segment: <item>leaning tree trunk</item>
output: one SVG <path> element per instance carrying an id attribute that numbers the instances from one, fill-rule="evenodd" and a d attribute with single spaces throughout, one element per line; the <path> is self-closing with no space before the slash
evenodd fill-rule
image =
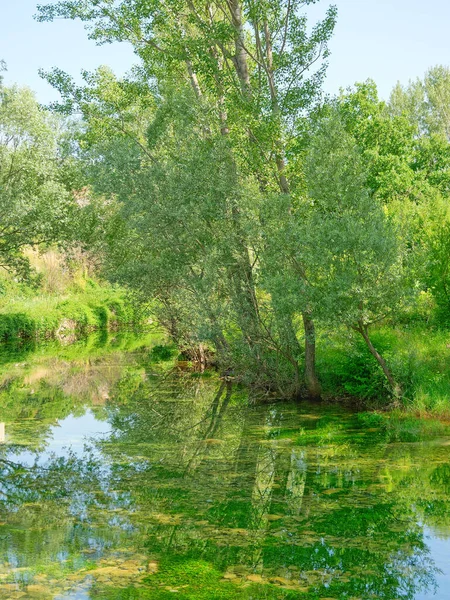
<path id="1" fill-rule="evenodd" d="M 368 326 L 360 322 L 356 328 L 356 329 L 362 336 L 369 350 L 372 355 L 376 360 L 381 368 L 386 378 L 395 397 L 398 398 L 402 395 L 402 391 L 400 385 L 395 379 L 392 373 L 385 360 L 377 350 L 374 346 L 368 334 Z"/>
<path id="2" fill-rule="evenodd" d="M 312 400 L 320 399 L 322 391 L 320 383 L 316 373 L 316 355 L 315 328 L 314 323 L 308 312 L 303 312 L 302 314 L 305 333 L 305 382 L 307 387 L 308 395 Z"/>

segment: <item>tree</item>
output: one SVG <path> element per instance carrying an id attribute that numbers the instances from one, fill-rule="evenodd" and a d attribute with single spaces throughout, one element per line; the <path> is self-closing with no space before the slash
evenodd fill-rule
<path id="1" fill-rule="evenodd" d="M 450 313 L 450 284 L 449 280 L 450 254 L 448 239 L 450 224 L 449 204 L 450 182 L 450 68 L 443 66 L 437 66 L 428 70 L 422 80 L 418 79 L 405 87 L 398 84 L 391 95 L 389 107 L 391 114 L 407 118 L 416 130 L 410 166 L 413 175 L 411 189 L 415 190 L 416 207 L 413 221 L 416 225 L 414 235 L 415 242 L 420 248 L 423 256 L 421 277 L 423 288 L 432 292 L 442 317 L 447 321 Z"/>
<path id="2" fill-rule="evenodd" d="M 221 218 L 208 224 L 225 228 L 229 251 L 218 243 L 220 260 L 215 265 L 219 278 L 211 278 L 208 287 L 216 298 L 227 298 L 224 305 L 231 306 L 232 331 L 240 331 L 239 342 L 256 365 L 255 372 L 267 373 L 268 385 L 281 356 L 297 369 L 299 344 L 291 314 L 278 311 L 280 301 L 272 295 L 269 299 L 257 287 L 261 268 L 259 258 L 267 241 L 258 211 L 258 199 L 278 191 L 290 199 L 295 192 L 296 157 L 290 150 L 300 116 L 317 98 L 326 67 L 327 43 L 335 26 L 336 8 L 330 7 L 323 20 L 309 31 L 303 9 L 314 0 L 274 0 L 268 3 L 257 3 L 252 0 L 214 1 L 206 4 L 193 0 L 178 2 L 122 2 L 73 0 L 39 7 L 38 19 L 50 21 L 58 17 L 82 19 L 89 28 L 91 37 L 101 44 L 115 40 L 131 42 L 142 63 L 129 90 L 145 85 L 150 90 L 158 115 L 155 124 L 173 140 L 169 156 L 160 137 L 153 149 L 143 135 L 132 134 L 135 149 L 140 146 L 139 158 L 149 165 L 147 180 L 153 182 L 170 181 L 160 173 L 185 181 L 179 170 L 168 166 L 167 158 L 183 159 L 175 150 L 183 145 L 181 132 L 195 138 L 191 151 L 197 145 L 199 157 L 211 147 L 213 156 L 218 150 L 231 183 L 223 198 Z M 90 112 L 100 105 L 110 109 L 108 119 L 123 136 L 129 137 L 130 132 L 121 103 L 106 104 L 93 96 L 89 100 L 58 70 L 46 75 L 63 93 L 66 109 L 83 104 Z M 193 290 L 210 306 L 211 295 L 204 294 L 204 260 L 215 255 L 206 244 L 200 264 L 166 235 L 164 244 L 172 244 L 172 259 L 185 265 L 181 288 Z M 318 396 L 320 388 L 315 370 L 314 326 L 309 309 L 304 311 L 306 383 L 312 396 Z M 179 269 L 176 280 L 170 279 L 167 290 L 180 289 Z M 182 223 L 193 204 L 192 194 L 183 208 Z M 198 259 L 202 241 L 193 235 L 189 241 L 195 245 Z M 184 113 L 185 124 L 173 108 L 175 102 Z M 266 353 L 270 347 L 275 352 L 273 360 Z M 284 218 L 290 219 L 289 201 Z M 164 265 L 162 269 L 168 276 L 172 271 Z M 195 228 L 206 221 L 197 218 Z M 180 195 L 173 191 L 165 198 Z M 150 126 L 151 135 L 159 131 Z M 210 169 L 206 161 L 200 168 Z M 193 271 L 188 279 L 186 274 L 192 267 Z M 186 238 L 176 235 L 177 242 Z M 150 276 L 150 269 L 141 264 Z"/>
<path id="3" fill-rule="evenodd" d="M 418 125 L 422 134 L 439 134 L 450 140 L 450 67 L 438 65 L 429 69 L 422 80 L 410 81 L 406 87 L 398 83 L 391 94 L 390 107 L 394 114 L 405 114 L 413 123 Z"/>
<path id="4" fill-rule="evenodd" d="M 307 240 L 307 269 L 314 306 L 323 319 L 338 325 L 345 324 L 360 334 L 385 375 L 394 396 L 400 396 L 400 387 L 385 360 L 374 346 L 369 335 L 370 325 L 386 318 L 405 298 L 410 290 L 405 286 L 404 271 L 406 254 L 393 222 L 386 214 L 380 201 L 367 186 L 367 175 L 362 154 L 353 137 L 346 132 L 337 112 L 324 119 L 313 136 L 305 164 L 305 171 L 310 204 L 307 217 L 304 221 L 303 239 Z"/>
<path id="5" fill-rule="evenodd" d="M 439 317 L 447 318 L 449 309 L 448 290 L 449 249 L 448 244 L 448 199 L 450 175 L 450 146 L 446 136 L 442 133 L 429 131 L 424 116 L 421 121 L 416 110 L 419 105 L 419 82 L 410 85 L 408 93 L 399 98 L 399 87 L 394 92 L 392 98 L 396 98 L 396 103 L 387 104 L 379 100 L 375 84 L 369 81 L 348 90 L 333 101 L 320 107 L 316 120 L 334 110 L 338 113 L 345 130 L 353 136 L 362 154 L 367 173 L 366 186 L 383 205 L 385 210 L 397 224 L 397 236 L 402 237 L 402 244 L 409 249 L 408 275 L 411 287 L 432 292 L 439 309 Z"/>
<path id="6" fill-rule="evenodd" d="M 21 252 L 26 245 L 56 242 L 60 237 L 72 200 L 60 177 L 58 154 L 58 123 L 55 117 L 46 112 L 39 107 L 31 91 L 14 87 L 0 86 L 0 268 L 12 270 L 24 278 L 30 274 L 28 262 Z"/>
<path id="7" fill-rule="evenodd" d="M 0 73 L 1 73 L 7 70 L 6 62 L 2 59 L 0 59 Z M 1 87 L 3 81 L 3 77 L 1 74 L 0 76 L 0 85 Z"/>

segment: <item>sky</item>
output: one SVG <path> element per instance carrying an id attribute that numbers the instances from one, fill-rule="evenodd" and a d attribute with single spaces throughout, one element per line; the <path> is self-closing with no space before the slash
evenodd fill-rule
<path id="1" fill-rule="evenodd" d="M 450 19 L 450 0 L 335 0 L 338 10 L 338 21 L 334 36 L 330 44 L 331 53 L 325 91 L 332 94 L 357 82 L 373 78 L 377 84 L 381 97 L 388 99 L 391 88 L 399 81 L 404 83 L 423 75 L 428 68 L 437 64 L 450 65 L 450 36 L 448 30 Z M 38 70 L 57 66 L 78 80 L 81 70 L 92 70 L 101 65 L 109 65 L 119 76 L 124 74 L 136 60 L 130 46 L 126 43 L 98 46 L 88 38 L 82 23 L 62 20 L 51 23 L 38 23 L 33 18 L 38 0 L 0 0 L 0 19 L 2 32 L 0 39 L 0 58 L 6 61 L 8 68 L 5 78 L 6 83 L 16 83 L 30 87 L 36 92 L 39 101 L 44 104 L 58 99 L 58 93 L 38 75 Z M 307 10 L 313 22 L 323 14 L 330 2 L 322 0 Z"/>

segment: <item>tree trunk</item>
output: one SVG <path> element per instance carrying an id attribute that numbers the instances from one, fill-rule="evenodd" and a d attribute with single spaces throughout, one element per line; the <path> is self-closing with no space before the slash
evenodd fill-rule
<path id="1" fill-rule="evenodd" d="M 359 322 L 357 330 L 362 336 L 370 352 L 374 357 L 377 361 L 390 385 L 391 389 L 394 394 L 396 398 L 400 397 L 402 394 L 400 385 L 396 381 L 393 375 L 384 358 L 380 354 L 374 346 L 368 334 L 368 326 Z"/>
<path id="2" fill-rule="evenodd" d="M 191 85 L 198 100 L 202 100 L 202 93 L 197 76 L 194 70 L 193 69 L 192 63 L 190 60 L 186 60 L 186 65 L 188 72 Z"/>
<path id="3" fill-rule="evenodd" d="M 315 330 L 314 323 L 307 311 L 302 313 L 305 335 L 305 380 L 309 397 L 313 400 L 317 400 L 321 398 L 321 386 L 316 373 L 315 362 Z"/>
<path id="4" fill-rule="evenodd" d="M 241 84 L 242 94 L 247 98 L 251 97 L 251 91 L 250 78 L 248 66 L 248 57 L 244 42 L 245 38 L 244 25 L 242 19 L 242 9 L 240 0 L 229 0 L 228 5 L 230 10 L 232 21 L 235 31 L 235 54 L 232 59 Z"/>

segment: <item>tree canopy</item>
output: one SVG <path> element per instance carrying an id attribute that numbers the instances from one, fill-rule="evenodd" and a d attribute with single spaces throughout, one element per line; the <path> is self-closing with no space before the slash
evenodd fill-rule
<path id="1" fill-rule="evenodd" d="M 248 384 L 260 395 L 320 397 L 321 386 L 316 364 L 316 339 L 330 331 L 346 331 L 350 343 L 358 333 L 383 373 L 391 394 L 398 396 L 403 392 L 394 369 L 373 341 L 371 331 L 381 323 L 398 323 L 426 297 L 434 307 L 435 322 L 444 323 L 449 313 L 450 265 L 448 200 L 450 164 L 448 124 L 449 69 L 443 66 L 432 67 L 422 80 L 396 86 L 388 103 L 379 99 L 375 82 L 365 81 L 331 98 L 321 92 L 329 55 L 328 45 L 337 19 L 336 6 L 324 7 L 322 20 L 310 25 L 307 16 L 312 0 L 216 0 L 205 3 L 194 0 L 149 1 L 70 0 L 38 6 L 37 20 L 80 19 L 95 43 L 129 42 L 138 59 L 126 77 L 118 79 L 108 67 L 82 73 L 82 84 L 56 67 L 42 75 L 61 93 L 61 101 L 52 105 L 52 114 L 38 106 L 29 91 L 2 87 L 2 203 L 13 208 L 0 236 L 4 266 L 25 272 L 24 245 L 63 240 L 79 243 L 97 255 L 108 278 L 137 292 L 153 311 L 185 355 L 204 364 L 213 357 L 222 372 Z"/>

